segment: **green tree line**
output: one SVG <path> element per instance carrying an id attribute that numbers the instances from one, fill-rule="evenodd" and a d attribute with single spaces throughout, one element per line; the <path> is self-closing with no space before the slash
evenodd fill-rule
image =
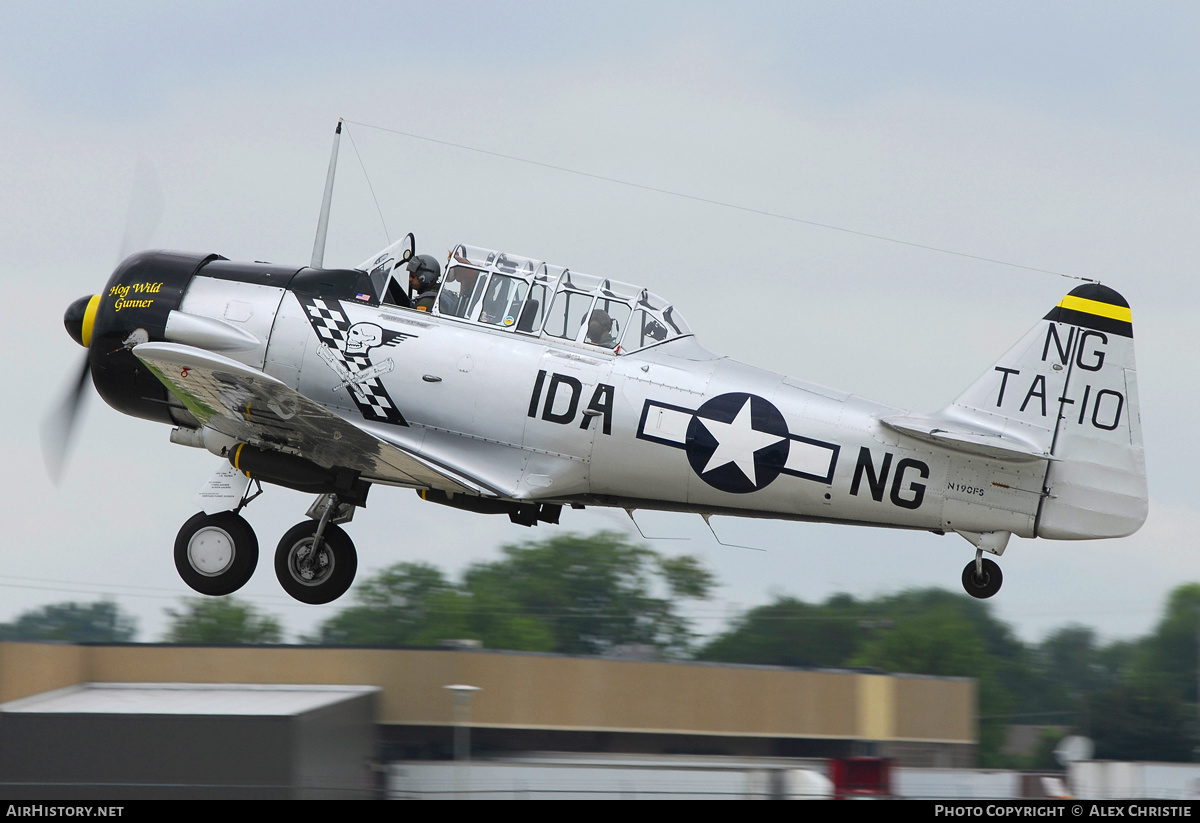
<path id="1" fill-rule="evenodd" d="M 702 642 L 682 606 L 709 597 L 717 582 L 700 561 L 691 555 L 665 557 L 616 533 L 572 534 L 503 546 L 500 559 L 473 564 L 455 581 L 434 565 L 402 562 L 356 584 L 348 605 L 300 641 L 311 644 L 361 646 L 430 646 L 457 640 L 475 641 L 487 648 L 598 656 L 645 648 L 667 658 L 792 667 L 855 667 L 894 672 L 975 678 L 979 682 L 980 765 L 1054 768 L 1051 747 L 1066 732 L 1092 736 L 1098 758 L 1179 761 L 1192 759 L 1196 743 L 1197 686 L 1200 639 L 1200 583 L 1182 584 L 1171 593 L 1153 632 L 1135 640 L 1103 643 L 1092 629 L 1079 625 L 1063 626 L 1037 643 L 1027 644 L 993 614 L 989 603 L 939 589 L 912 590 L 864 600 L 842 593 L 815 604 L 785 596 L 741 614 L 720 633 Z M 232 598 L 192 598 L 168 612 L 171 622 L 163 640 L 180 643 L 263 644 L 283 642 L 281 621 Z M 87 642 L 131 642 L 137 626 L 110 601 L 89 604 L 65 603 L 33 610 L 0 627 L 0 639 Z M 1000 751 L 1006 728 L 1014 723 L 1048 727 L 1042 750 L 1032 758 L 1008 758 Z"/>

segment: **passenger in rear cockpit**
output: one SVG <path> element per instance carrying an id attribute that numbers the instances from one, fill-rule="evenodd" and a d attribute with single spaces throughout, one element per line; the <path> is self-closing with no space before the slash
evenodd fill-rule
<path id="1" fill-rule="evenodd" d="M 593 309 L 588 324 L 588 331 L 584 342 L 608 348 L 614 348 L 617 342 L 613 332 L 614 321 L 608 313 L 601 309 Z"/>

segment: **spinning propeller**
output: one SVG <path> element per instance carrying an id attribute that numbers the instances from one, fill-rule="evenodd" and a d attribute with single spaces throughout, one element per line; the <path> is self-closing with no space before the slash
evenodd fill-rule
<path id="1" fill-rule="evenodd" d="M 76 371 L 77 375 L 68 386 L 61 402 L 47 414 L 41 427 L 41 442 L 47 473 L 56 485 L 62 476 L 84 394 L 84 388 L 90 378 L 90 350 Z M 122 261 L 132 253 L 147 246 L 161 216 L 164 204 L 161 187 L 152 166 L 142 158 L 137 165 L 130 202 L 116 264 Z M 64 313 L 64 324 L 69 336 L 86 349 L 90 349 L 93 325 L 102 296 L 93 294 L 73 301 Z"/>

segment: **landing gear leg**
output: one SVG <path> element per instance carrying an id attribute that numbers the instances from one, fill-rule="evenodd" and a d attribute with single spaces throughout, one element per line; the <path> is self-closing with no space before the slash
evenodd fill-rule
<path id="1" fill-rule="evenodd" d="M 228 595 L 238 590 L 248 582 L 257 565 L 259 550 L 257 538 L 251 527 L 240 515 L 233 512 L 223 512 L 211 515 L 201 512 L 189 519 L 182 527 L 175 542 L 174 557 L 178 573 L 187 585 L 199 593 L 214 596 Z"/>
<path id="2" fill-rule="evenodd" d="M 999 566 L 993 560 L 982 558 L 982 550 L 977 550 L 975 560 L 967 564 L 963 571 L 962 580 L 964 588 L 968 594 L 976 598 L 983 599 L 990 598 L 998 592 L 1002 585 L 1003 577 Z"/>
<path id="3" fill-rule="evenodd" d="M 275 570 L 280 583 L 290 596 L 304 603 L 321 604 L 332 602 L 346 592 L 353 581 L 357 567 L 357 558 L 353 542 L 345 532 L 331 521 L 338 515 L 338 519 L 347 519 L 342 513 L 346 507 L 340 506 L 336 495 L 323 496 L 309 513 L 320 510 L 320 520 L 309 520 L 296 525 L 285 534 L 278 545 L 275 557 Z"/>

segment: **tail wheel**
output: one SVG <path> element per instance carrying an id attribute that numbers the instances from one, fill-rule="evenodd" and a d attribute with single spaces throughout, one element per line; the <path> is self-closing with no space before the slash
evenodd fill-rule
<path id="1" fill-rule="evenodd" d="M 975 561 L 969 562 L 963 571 L 962 580 L 964 588 L 968 594 L 976 598 L 983 599 L 990 598 L 1000 590 L 1003 580 L 1003 576 L 999 566 L 994 561 L 985 558 L 981 561 L 982 571 L 977 574 Z"/>
<path id="2" fill-rule="evenodd" d="M 296 525 L 285 534 L 278 545 L 275 557 L 275 570 L 280 583 L 288 594 L 301 602 L 317 605 L 334 601 L 347 591 L 354 579 L 357 567 L 357 556 L 352 540 L 342 529 L 332 523 L 326 526 L 319 549 L 313 551 L 318 522 L 311 520 Z"/>
<path id="3" fill-rule="evenodd" d="M 199 593 L 212 596 L 228 595 L 238 590 L 248 582 L 256 568 L 259 552 L 257 537 L 248 523 L 239 515 L 229 511 L 210 515 L 201 512 L 189 519 L 179 531 L 174 548 L 174 558 L 177 571 L 188 586 Z"/>

